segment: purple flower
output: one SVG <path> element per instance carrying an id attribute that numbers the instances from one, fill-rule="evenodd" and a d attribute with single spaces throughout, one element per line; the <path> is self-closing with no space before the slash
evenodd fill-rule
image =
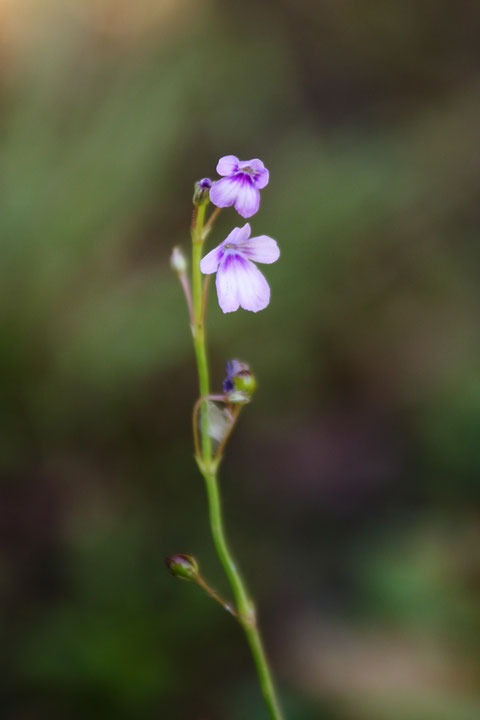
<path id="1" fill-rule="evenodd" d="M 238 213 L 246 218 L 251 216 L 257 212 L 260 204 L 260 195 L 259 190 L 265 187 L 269 181 L 269 172 L 265 167 L 262 161 L 258 159 L 254 159 L 246 161 L 240 161 L 236 156 L 231 155 L 220 158 L 216 169 L 219 175 L 225 176 L 213 183 L 210 193 L 210 201 L 218 207 L 228 207 L 234 204 Z"/>
<path id="2" fill-rule="evenodd" d="M 269 304 L 270 296 L 270 288 L 264 276 L 251 261 L 266 263 L 273 263 L 278 259 L 280 252 L 275 240 L 265 235 L 250 238 L 251 228 L 247 222 L 242 228 L 234 228 L 224 241 L 201 260 L 200 267 L 203 274 L 211 274 L 217 272 L 216 283 L 219 305 L 224 313 L 236 311 L 240 307 L 255 312 L 263 309 Z"/>

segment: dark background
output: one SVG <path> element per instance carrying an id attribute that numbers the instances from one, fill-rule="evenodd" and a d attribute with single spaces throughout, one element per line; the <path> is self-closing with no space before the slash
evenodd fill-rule
<path id="1" fill-rule="evenodd" d="M 204 489 L 192 456 L 190 412 L 197 393 L 190 333 L 182 295 L 167 261 L 173 244 L 187 249 L 193 180 L 214 174 L 219 156 L 261 157 L 272 174 L 252 230 L 276 237 L 283 255 L 265 270 L 273 291 L 270 307 L 257 315 L 241 311 L 223 316 L 211 293 L 208 324 L 214 387 L 219 389 L 227 357 L 249 360 L 261 384 L 253 403 L 244 412 L 220 475 L 230 539 L 258 604 L 266 639 L 289 720 L 474 720 L 480 716 L 479 432 L 480 428 L 479 315 L 480 68 L 478 3 L 465 1 L 247 0 L 240 2 L 185 0 L 18 0 L 0 3 L 0 504 L 1 716 L 13 720 L 84 718 L 196 720 L 266 720 L 244 636 L 231 618 L 196 587 L 174 580 L 163 567 L 166 553 L 193 552 L 211 584 L 230 595 L 209 538 Z M 240 219 L 231 209 L 222 213 L 210 243 L 219 242 Z"/>

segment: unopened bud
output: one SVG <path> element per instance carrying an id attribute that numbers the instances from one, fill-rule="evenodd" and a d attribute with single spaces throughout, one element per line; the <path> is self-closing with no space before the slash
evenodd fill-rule
<path id="1" fill-rule="evenodd" d="M 188 580 L 196 580 L 198 577 L 198 566 L 196 561 L 192 556 L 185 554 L 179 553 L 166 558 L 166 565 L 171 574 L 181 579 Z"/>
<path id="2" fill-rule="evenodd" d="M 186 272 L 187 268 L 187 261 L 183 253 L 179 247 L 174 247 L 171 254 L 170 259 L 170 263 L 172 268 L 177 274 L 181 274 Z"/>
<path id="3" fill-rule="evenodd" d="M 194 187 L 193 202 L 194 205 L 199 205 L 209 200 L 209 191 L 212 185 L 212 181 L 208 178 L 203 178 L 195 183 Z"/>
<path id="4" fill-rule="evenodd" d="M 248 364 L 235 359 L 233 359 L 227 362 L 226 369 L 226 376 L 223 385 L 224 392 L 231 395 L 235 392 L 242 394 L 248 400 L 256 389 L 257 385 L 256 379 L 251 370 Z M 237 399 L 230 402 L 241 402 Z"/>

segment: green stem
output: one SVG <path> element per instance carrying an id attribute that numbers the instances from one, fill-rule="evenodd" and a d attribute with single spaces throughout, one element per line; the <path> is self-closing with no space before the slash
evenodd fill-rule
<path id="1" fill-rule="evenodd" d="M 237 605 L 239 620 L 246 634 L 251 649 L 264 699 L 272 720 L 282 720 L 282 715 L 277 698 L 272 676 L 257 623 L 254 603 L 249 597 L 243 580 L 230 551 L 225 535 L 216 473 L 208 473 L 203 473 L 206 483 L 209 506 L 210 521 L 211 531 L 216 549 L 233 591 Z"/>
<path id="2" fill-rule="evenodd" d="M 282 720 L 282 715 L 277 698 L 270 669 L 257 623 L 254 603 L 249 596 L 240 573 L 237 568 L 225 536 L 216 469 L 216 464 L 212 462 L 212 448 L 209 427 L 208 403 L 202 403 L 200 419 L 201 443 L 201 455 L 199 465 L 206 484 L 211 532 L 216 550 L 229 581 L 236 600 L 239 620 L 246 634 L 256 667 L 261 689 L 272 720 Z M 200 267 L 204 238 L 205 203 L 198 206 L 195 211 L 191 231 L 193 248 L 192 253 L 193 314 L 194 320 L 193 329 L 194 345 L 198 370 L 200 397 L 210 395 L 209 373 L 206 349 L 202 292 L 202 278 Z"/>
<path id="3" fill-rule="evenodd" d="M 205 337 L 204 321 L 202 308 L 203 304 L 203 288 L 202 275 L 200 269 L 200 261 L 202 256 L 203 244 L 202 234 L 206 208 L 207 203 L 203 203 L 196 208 L 191 230 L 192 240 L 192 278 L 193 300 L 193 315 L 194 319 L 193 334 L 194 346 L 198 370 L 200 395 L 205 396 L 210 394 L 209 376 Z M 202 403 L 200 414 L 200 424 L 202 443 L 202 461 L 208 465 L 211 460 L 212 451 L 208 417 L 208 402 Z"/>
<path id="4" fill-rule="evenodd" d="M 266 705 L 269 711 L 272 720 L 283 720 L 283 715 L 277 697 L 268 661 L 262 641 L 260 633 L 256 625 L 249 627 L 244 627 L 254 660 L 256 667 L 260 685 Z"/>

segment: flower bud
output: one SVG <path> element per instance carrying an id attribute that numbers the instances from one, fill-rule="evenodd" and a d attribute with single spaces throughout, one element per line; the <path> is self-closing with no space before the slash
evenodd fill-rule
<path id="1" fill-rule="evenodd" d="M 182 274 L 186 272 L 187 268 L 187 261 L 182 251 L 179 247 L 174 247 L 171 254 L 170 259 L 170 263 L 173 270 L 178 274 Z"/>
<path id="2" fill-rule="evenodd" d="M 203 178 L 195 183 L 194 187 L 193 202 L 194 205 L 199 205 L 209 201 L 209 191 L 212 185 L 212 181 L 208 178 Z"/>
<path id="3" fill-rule="evenodd" d="M 179 553 L 166 558 L 166 564 L 170 573 L 176 577 L 186 580 L 196 580 L 198 577 L 198 565 L 195 559 L 191 556 L 186 554 Z"/>
<path id="4" fill-rule="evenodd" d="M 247 363 L 242 362 L 236 359 L 233 359 L 227 362 L 226 369 L 226 376 L 223 385 L 224 392 L 231 395 L 235 392 L 243 395 L 246 400 L 233 399 L 231 402 L 244 402 L 249 399 L 256 389 L 257 385 L 256 379 Z"/>

